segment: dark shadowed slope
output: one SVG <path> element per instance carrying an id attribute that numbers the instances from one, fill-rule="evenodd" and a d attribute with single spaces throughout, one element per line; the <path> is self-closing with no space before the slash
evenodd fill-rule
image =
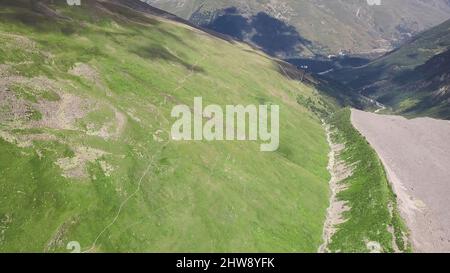
<path id="1" fill-rule="evenodd" d="M 327 75 L 335 78 L 343 82 L 357 94 L 361 94 L 372 97 L 391 108 L 392 111 L 408 115 L 428 115 L 443 118 L 450 119 L 449 83 L 450 45 L 450 20 L 438 26 L 420 34 L 411 41 L 398 49 L 360 68 L 346 69 Z"/>
<path id="2" fill-rule="evenodd" d="M 275 20 L 294 27 L 304 40 L 311 41 L 312 45 L 306 44 L 297 39 L 297 50 L 290 49 L 279 56 L 294 58 L 310 56 L 317 54 L 327 55 L 341 52 L 362 53 L 367 54 L 385 52 L 421 31 L 441 23 L 450 18 L 450 6 L 447 0 L 396 0 L 382 1 L 382 6 L 369 6 L 366 0 L 269 0 L 262 1 L 254 0 L 143 0 L 161 8 L 174 13 L 199 25 L 215 25 L 215 21 L 224 14 L 224 10 L 231 7 L 237 8 L 237 15 L 248 19 L 262 12 L 266 14 Z M 234 27 L 241 27 L 242 18 L 228 16 L 227 20 L 234 19 L 239 19 Z"/>

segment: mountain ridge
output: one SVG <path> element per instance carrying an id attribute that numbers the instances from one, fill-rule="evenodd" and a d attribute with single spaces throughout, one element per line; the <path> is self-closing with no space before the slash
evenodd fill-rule
<path id="1" fill-rule="evenodd" d="M 449 79 L 448 70 L 450 43 L 450 19 L 440 25 L 419 34 L 410 41 L 397 49 L 361 67 L 344 69 L 333 72 L 327 75 L 342 82 L 355 93 L 370 96 L 389 107 L 396 113 L 413 116 L 418 115 L 428 115 L 433 117 L 450 119 L 449 103 L 448 99 Z"/>
<path id="2" fill-rule="evenodd" d="M 316 55 L 326 56 L 332 54 L 336 55 L 340 53 L 368 55 L 377 55 L 390 50 L 420 31 L 436 25 L 450 18 L 450 5 L 447 0 L 413 1 L 394 0 L 389 2 L 383 1 L 380 6 L 369 6 L 365 0 L 311 1 L 271 0 L 264 1 L 250 0 L 252 1 L 224 0 L 217 1 L 175 0 L 164 1 L 156 0 L 144 0 L 147 2 L 158 7 L 172 12 L 199 25 L 213 28 L 217 25 L 216 19 L 223 16 L 224 11 L 230 8 L 236 9 L 239 17 L 235 17 L 234 24 L 239 24 L 245 20 L 251 22 L 253 17 L 261 13 L 271 18 L 277 24 L 294 28 L 298 34 L 298 40 L 295 46 L 286 51 L 275 52 L 278 57 L 285 58 L 312 57 Z M 244 39 L 258 45 L 250 36 Z M 312 45 L 301 41 L 312 41 Z M 229 20 L 234 18 L 228 17 L 228 23 L 233 22 Z M 247 35 L 253 35 L 251 30 Z"/>

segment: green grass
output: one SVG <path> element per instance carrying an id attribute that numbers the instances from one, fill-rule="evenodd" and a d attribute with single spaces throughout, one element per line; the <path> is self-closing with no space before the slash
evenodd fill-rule
<path id="1" fill-rule="evenodd" d="M 370 146 L 366 140 L 352 125 L 350 119 L 350 109 L 344 109 L 334 114 L 329 121 L 335 131 L 333 138 L 338 143 L 345 143 L 345 148 L 339 157 L 350 166 L 355 165 L 353 174 L 341 183 L 348 185 L 348 189 L 338 194 L 338 199 L 347 201 L 351 210 L 344 213 L 344 218 L 348 220 L 339 226 L 339 230 L 333 237 L 329 248 L 336 252 L 368 252 L 367 242 L 378 242 L 381 246 L 383 252 L 394 252 L 393 239 L 394 239 L 400 251 L 410 251 L 410 246 L 404 240 L 406 229 L 397 210 L 396 198 L 387 179 L 384 168 L 376 153 Z M 388 230 L 389 225 L 394 231 L 394 237 Z M 393 208 L 390 214 L 389 207 Z"/>
<path id="2" fill-rule="evenodd" d="M 13 92 L 15 92 L 16 96 L 17 97 L 22 98 L 28 101 L 32 102 L 37 103 L 37 98 L 35 93 L 34 90 L 26 86 L 15 84 L 17 85 L 13 85 L 10 87 Z"/>
<path id="3" fill-rule="evenodd" d="M 53 91 L 44 91 L 41 95 L 42 98 L 48 101 L 54 101 L 52 102 L 59 101 L 61 99 L 59 95 L 57 95 L 59 94 Z"/>
<path id="4" fill-rule="evenodd" d="M 38 121 L 42 119 L 42 115 L 39 111 L 35 109 L 32 109 L 28 111 L 28 116 L 31 120 Z"/>
<path id="5" fill-rule="evenodd" d="M 67 242 L 79 241 L 83 250 L 88 250 L 102 230 L 113 221 L 122 203 L 128 200 L 114 223 L 99 237 L 94 250 L 101 252 L 127 251 L 200 252 L 314 252 L 321 243 L 322 228 L 328 203 L 327 141 L 319 119 L 307 108 L 295 103 L 298 96 L 316 101 L 318 94 L 313 88 L 285 78 L 274 61 L 245 45 L 229 43 L 177 24 L 153 19 L 133 22 L 119 16 L 113 17 L 88 5 L 77 8 L 60 5 L 58 11 L 74 20 L 45 19 L 35 14 L 35 24 L 25 20 L 31 16 L 27 8 L 13 7 L 0 9 L 0 36 L 5 43 L 0 52 L 0 62 L 9 64 L 16 75 L 31 79 L 38 76 L 53 79 L 61 90 L 48 89 L 29 98 L 28 103 L 32 106 L 42 99 L 56 103 L 64 103 L 56 91 L 71 94 L 92 103 L 91 112 L 76 120 L 72 129 L 46 127 L 19 129 L 7 123 L 1 124 L 0 130 L 25 138 L 45 134 L 53 138 L 32 141 L 32 147 L 24 147 L 0 140 L 0 215 L 4 230 L 0 242 L 0 251 L 66 252 Z M 280 150 L 273 153 L 260 153 L 258 142 L 172 142 L 167 137 L 174 119 L 170 119 L 170 110 L 177 104 L 192 105 L 194 96 L 202 96 L 204 104 L 244 104 L 274 103 L 280 105 Z M 85 177 L 75 178 L 66 177 L 56 163 L 63 158 L 75 158 L 80 147 L 102 150 L 105 154 L 85 163 Z M 115 110 L 125 116 L 125 126 L 118 136 L 107 138 L 87 134 L 85 128 L 91 123 L 96 130 L 105 125 L 113 133 L 118 126 Z M 67 72 L 77 63 L 86 63 L 98 73 L 97 83 L 86 77 L 77 77 Z M 33 41 L 36 48 L 31 52 L 19 40 L 3 38 L 6 32 Z M 161 129 L 164 142 L 157 142 L 152 136 Z M 113 168 L 109 176 L 101 167 L 105 162 Z M 32 119 L 47 118 L 36 111 Z M 183 84 L 179 81 L 189 75 Z"/>

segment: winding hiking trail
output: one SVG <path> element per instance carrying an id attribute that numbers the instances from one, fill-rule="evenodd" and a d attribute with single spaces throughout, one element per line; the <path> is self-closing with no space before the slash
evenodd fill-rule
<path id="1" fill-rule="evenodd" d="M 399 116 L 381 115 L 352 109 L 351 119 L 353 126 L 365 137 L 377 153 L 384 165 L 389 179 L 397 196 L 400 211 L 409 228 L 414 252 L 450 252 L 450 121 L 427 118 L 418 118 L 410 120 Z"/>
<path id="2" fill-rule="evenodd" d="M 104 228 L 96 237 L 90 248 L 88 250 L 84 251 L 86 253 L 91 252 L 96 249 L 97 243 L 98 241 L 101 237 L 109 228 L 115 224 L 119 217 L 123 209 L 129 201 L 130 200 L 139 193 L 144 179 L 150 171 L 153 164 L 153 158 L 138 181 L 138 184 L 134 192 L 129 195 L 120 205 L 112 221 L 104 227 Z"/>
<path id="3" fill-rule="evenodd" d="M 111 222 L 106 225 L 99 233 L 89 248 L 82 252 L 86 253 L 95 251 L 97 244 L 99 240 L 117 221 L 121 214 L 123 209 L 132 198 L 136 196 L 140 192 L 141 188 L 143 182 L 145 177 L 149 174 L 154 164 L 154 155 L 142 174 L 139 179 L 137 183 L 136 189 L 121 203 L 114 217 Z M 205 60 L 208 56 L 204 53 L 201 58 L 200 58 L 193 64 L 189 70 L 188 74 L 178 81 L 178 85 L 174 88 L 173 93 L 183 88 L 188 79 L 195 75 L 195 70 L 201 62 Z"/>

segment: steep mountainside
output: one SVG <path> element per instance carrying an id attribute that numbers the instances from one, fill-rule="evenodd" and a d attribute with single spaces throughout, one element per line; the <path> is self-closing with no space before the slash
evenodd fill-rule
<path id="1" fill-rule="evenodd" d="M 103 252 L 115 251 L 128 252 L 155 251 L 198 252 L 223 251 L 244 252 L 315 252 L 322 241 L 322 229 L 329 197 L 327 163 L 329 149 L 321 122 L 316 113 L 323 111 L 326 103 L 315 89 L 290 78 L 290 72 L 281 67 L 280 63 L 244 44 L 221 39 L 199 30 L 169 19 L 170 15 L 162 14 L 136 0 L 82 1 L 82 6 L 68 6 L 65 0 L 41 1 L 2 0 L 0 7 L 0 252 L 19 251 L 47 252 L 66 251 L 68 242 L 79 242 L 82 251 Z M 186 104 L 192 108 L 194 97 L 203 97 L 203 104 L 234 105 L 280 105 L 280 147 L 275 153 L 260 153 L 260 141 L 219 141 L 175 142 L 169 136 L 172 123 L 171 110 L 175 105 Z"/>
<path id="2" fill-rule="evenodd" d="M 450 45 L 450 20 L 442 24 L 420 34 L 411 41 L 398 49 L 382 57 L 363 67 L 351 69 L 345 69 L 329 75 L 340 80 L 349 86 L 354 92 L 373 97 L 390 108 L 395 112 L 412 115 L 427 115 L 450 119 L 449 83 Z"/>
<path id="3" fill-rule="evenodd" d="M 251 42 L 263 48 L 268 52 L 284 58 L 293 58 L 311 56 L 318 54 L 326 55 L 339 53 L 374 54 L 387 51 L 413 35 L 421 31 L 436 25 L 450 18 L 450 4 L 448 0 L 397 0 L 381 1 L 381 5 L 369 5 L 367 0 L 256 0 L 243 1 L 239 0 L 143 0 L 153 5 L 174 13 L 197 24 L 206 26 L 216 30 Z"/>

